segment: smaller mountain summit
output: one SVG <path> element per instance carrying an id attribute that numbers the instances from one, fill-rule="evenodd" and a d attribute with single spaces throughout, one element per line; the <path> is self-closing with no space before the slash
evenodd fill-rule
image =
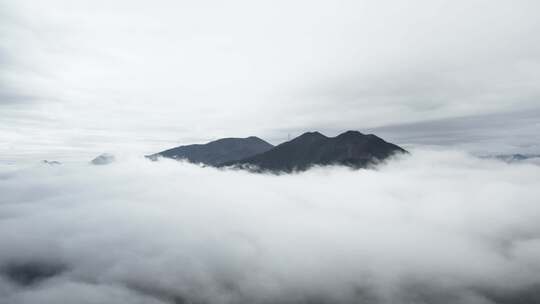
<path id="1" fill-rule="evenodd" d="M 313 142 L 321 140 L 325 140 L 329 138 L 319 132 L 315 131 L 313 132 L 307 132 L 289 141 L 289 142 L 293 142 L 300 143 L 300 142 L 305 143 Z"/>
<path id="2" fill-rule="evenodd" d="M 147 156 L 146 157 L 152 160 L 156 160 L 160 157 L 169 158 L 179 160 L 185 160 L 194 163 L 200 163 L 212 166 L 217 166 L 221 163 L 235 161 L 268 151 L 274 146 L 256 136 L 251 136 L 246 138 L 225 138 L 217 140 L 204 144 L 197 144 L 180 146 Z"/>
<path id="3" fill-rule="evenodd" d="M 96 165 L 106 165 L 114 162 L 116 159 L 114 155 L 108 153 L 104 153 L 94 158 L 91 162 L 91 164 Z"/>
<path id="4" fill-rule="evenodd" d="M 48 160 L 43 160 L 42 163 L 45 164 L 53 166 L 59 165 L 63 164 L 61 162 L 53 160 L 52 161 Z"/>

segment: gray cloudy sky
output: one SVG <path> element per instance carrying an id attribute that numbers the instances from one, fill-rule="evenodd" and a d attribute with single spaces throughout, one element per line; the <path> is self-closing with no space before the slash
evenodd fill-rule
<path id="1" fill-rule="evenodd" d="M 89 157 L 103 151 L 149 153 L 172 145 L 205 141 L 221 137 L 257 135 L 275 144 L 308 130 L 320 130 L 331 135 L 347 129 L 372 130 L 401 144 L 451 145 L 481 152 L 539 152 L 540 116 L 540 1 L 426 1 L 195 1 L 48 1 L 0 0 L 0 117 L 1 159 L 66 158 Z"/>

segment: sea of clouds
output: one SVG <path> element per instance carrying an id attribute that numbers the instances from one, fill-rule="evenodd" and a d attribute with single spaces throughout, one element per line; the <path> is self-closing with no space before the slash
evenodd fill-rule
<path id="1" fill-rule="evenodd" d="M 0 304 L 53 303 L 534 303 L 540 299 L 540 167 L 533 164 L 510 164 L 490 159 L 479 159 L 457 151 L 417 151 L 380 165 L 374 170 L 351 170 L 341 167 L 315 168 L 303 173 L 287 175 L 254 174 L 241 171 L 221 170 L 166 160 L 154 162 L 139 158 L 124 158 L 106 167 L 83 164 L 16 166 L 0 166 Z"/>

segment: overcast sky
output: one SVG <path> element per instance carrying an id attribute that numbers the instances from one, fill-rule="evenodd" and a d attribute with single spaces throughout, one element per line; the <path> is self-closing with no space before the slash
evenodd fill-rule
<path id="1" fill-rule="evenodd" d="M 212 304 L 249 303 L 392 303 L 480 304 L 539 302 L 540 270 L 540 159 L 509 163 L 470 154 L 540 153 L 540 0 L 507 0 L 237 1 L 199 0 L 0 0 L 0 304 L 102 303 L 208 303 Z M 218 169 L 169 160 L 150 162 L 140 156 L 179 145 L 204 142 L 223 137 L 244 137 L 256 135 L 274 144 L 315 129 L 331 137 L 349 129 L 372 132 L 413 152 L 397 155 L 369 170 L 350 170 L 344 167 L 317 167 L 301 173 L 277 175 Z M 114 153 L 118 161 L 106 166 L 92 166 L 87 162 L 102 152 Z M 60 167 L 38 162 L 44 159 L 66 163 Z"/>
<path id="2" fill-rule="evenodd" d="M 421 144 L 457 146 L 481 152 L 539 152 L 540 114 L 540 1 L 455 1 L 181 1 L 93 1 L 53 0 L 48 1 L 0 0 L 0 159 L 19 159 L 53 157 L 65 158 L 86 157 L 103 151 L 148 153 L 175 145 L 206 141 L 222 137 L 257 135 L 275 144 L 309 130 L 319 130 L 331 136 L 348 129 L 377 131 L 400 144 L 414 145 Z"/>

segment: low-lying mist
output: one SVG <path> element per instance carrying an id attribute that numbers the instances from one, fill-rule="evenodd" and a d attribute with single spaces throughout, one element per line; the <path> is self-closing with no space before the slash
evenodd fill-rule
<path id="1" fill-rule="evenodd" d="M 531 303 L 540 301 L 540 167 L 530 164 L 509 164 L 494 160 L 475 158 L 459 152 L 414 151 L 381 165 L 375 170 L 351 170 L 341 167 L 315 168 L 303 173 L 278 176 L 208 168 L 166 160 L 152 162 L 142 159 L 124 159 L 107 166 L 77 165 L 49 166 L 45 164 L 16 169 L 7 166 L 0 170 L 0 303 L 393 303 Z"/>

